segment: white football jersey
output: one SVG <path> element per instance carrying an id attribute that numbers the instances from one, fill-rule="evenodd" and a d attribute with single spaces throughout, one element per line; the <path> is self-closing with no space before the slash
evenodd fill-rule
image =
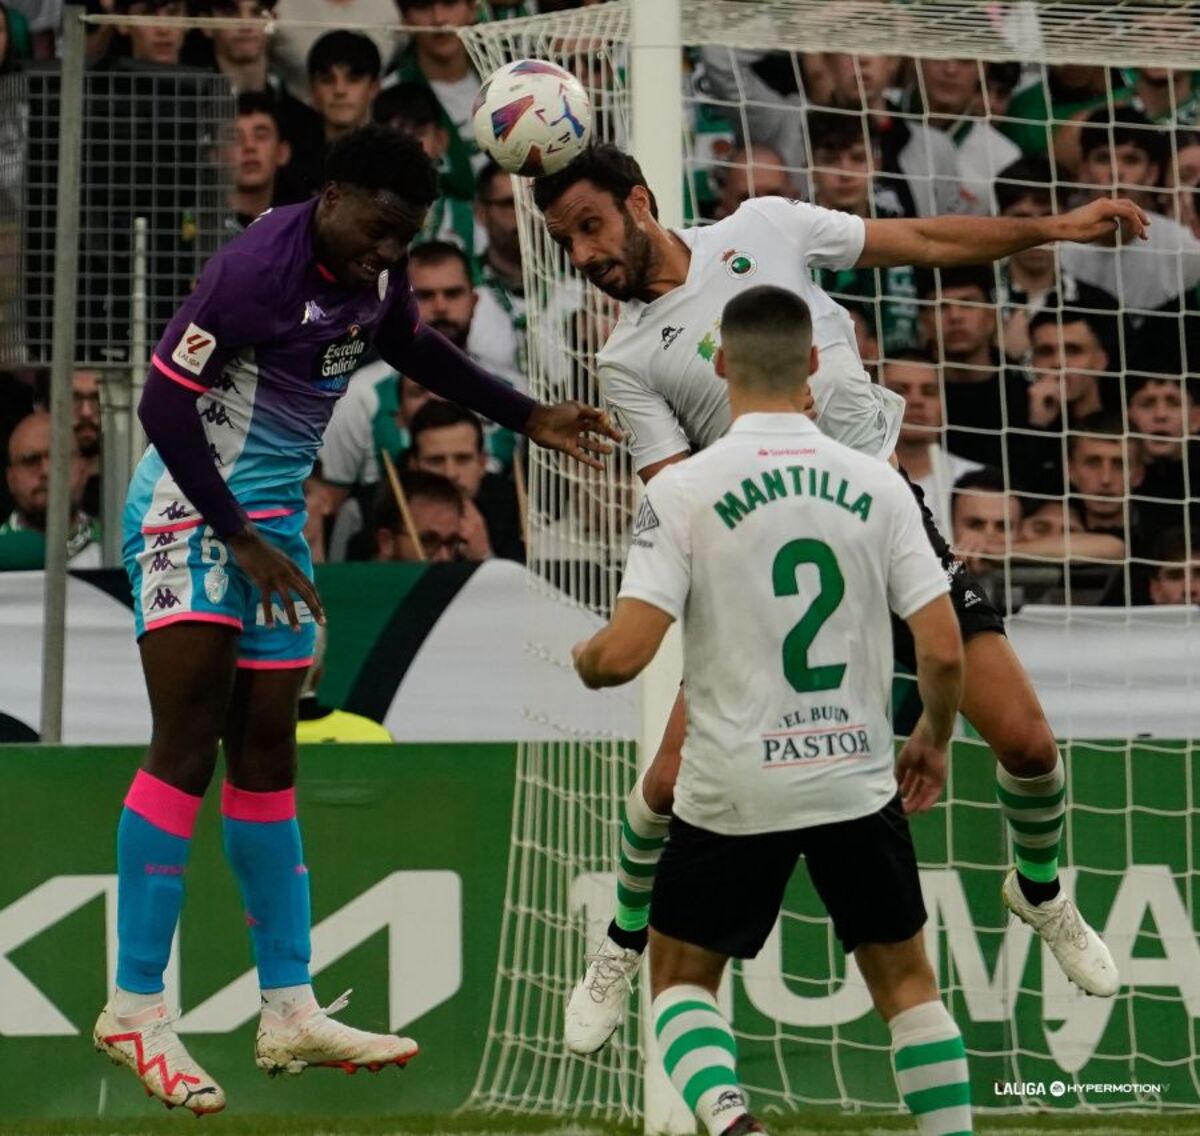
<path id="1" fill-rule="evenodd" d="M 603 396 L 624 429 L 636 470 L 677 454 L 710 445 L 728 429 L 730 418 L 726 385 L 713 369 L 725 303 L 745 288 L 761 284 L 777 285 L 798 293 L 809 305 L 820 366 L 809 382 L 822 431 L 861 452 L 886 459 L 894 447 L 905 405 L 901 396 L 871 382 L 858 356 L 853 325 L 848 313 L 812 281 L 812 268 L 844 269 L 856 264 L 866 237 L 862 218 L 774 196 L 747 200 L 731 216 L 713 225 L 676 231 L 692 251 L 688 277 L 682 285 L 648 303 L 632 300 L 624 303 L 618 323 L 596 359 Z"/>
<path id="2" fill-rule="evenodd" d="M 897 790 L 888 706 L 893 670 L 890 610 L 905 619 L 950 588 L 926 535 L 914 496 L 896 470 L 826 437 L 802 414 L 742 415 L 723 439 L 684 462 L 669 466 L 650 482 L 637 515 L 620 598 L 638 598 L 683 621 L 686 736 L 673 809 L 685 821 L 711 831 L 732 835 L 801 828 L 866 816 L 884 806 Z"/>

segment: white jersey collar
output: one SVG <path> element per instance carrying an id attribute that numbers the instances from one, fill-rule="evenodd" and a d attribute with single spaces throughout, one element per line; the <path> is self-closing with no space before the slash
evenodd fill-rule
<path id="1" fill-rule="evenodd" d="M 798 412 L 786 413 L 782 412 L 778 413 L 751 412 L 740 415 L 730 427 L 728 434 L 757 433 L 780 434 L 820 434 L 819 429 L 808 417 Z"/>

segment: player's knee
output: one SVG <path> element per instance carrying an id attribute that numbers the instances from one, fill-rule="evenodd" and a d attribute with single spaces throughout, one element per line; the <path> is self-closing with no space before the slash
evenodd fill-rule
<path id="1" fill-rule="evenodd" d="M 994 744 L 997 759 L 1007 772 L 1018 778 L 1034 778 L 1053 771 L 1058 758 L 1057 744 L 1047 721 L 1043 716 L 1038 715 L 1021 721 L 1008 730 L 1001 744 Z"/>
<path id="2" fill-rule="evenodd" d="M 165 741 L 156 733 L 145 763 L 146 771 L 157 779 L 193 796 L 203 796 L 214 774 L 217 752 L 217 743 L 215 737 L 209 742 L 193 740 L 189 743 L 181 740 L 175 742 Z"/>

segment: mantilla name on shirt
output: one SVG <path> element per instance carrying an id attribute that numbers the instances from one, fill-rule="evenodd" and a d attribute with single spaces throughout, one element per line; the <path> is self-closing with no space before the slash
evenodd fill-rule
<path id="1" fill-rule="evenodd" d="M 872 503 L 870 493 L 862 492 L 851 498 L 853 492 L 846 478 L 839 478 L 835 486 L 831 484 L 831 473 L 811 466 L 791 465 L 782 468 L 764 470 L 754 478 L 743 478 L 739 489 L 726 492 L 722 498 L 714 503 L 713 508 L 730 531 L 755 508 L 791 496 L 807 496 L 835 504 L 866 523 Z"/>

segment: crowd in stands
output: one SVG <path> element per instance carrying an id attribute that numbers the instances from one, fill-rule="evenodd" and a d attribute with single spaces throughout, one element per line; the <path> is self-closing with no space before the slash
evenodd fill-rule
<path id="1" fill-rule="evenodd" d="M 1039 218 L 1112 193 L 1133 199 L 1151 215 L 1150 240 L 1136 246 L 1036 247 L 997 264 L 923 272 L 911 268 L 820 270 L 820 283 L 850 311 L 870 375 L 902 396 L 907 408 L 897 453 L 952 542 L 1009 611 L 1026 602 L 1200 603 L 1200 72 L 735 50 L 723 47 L 687 50 L 680 72 L 690 128 L 684 202 L 690 223 L 718 221 L 751 197 L 775 193 L 875 219 L 965 212 Z M 324 151 L 334 139 L 370 121 L 416 136 L 441 169 L 442 191 L 412 252 L 409 272 L 423 319 L 513 386 L 528 389 L 527 307 L 512 180 L 476 149 L 469 113 L 481 80 L 453 31 L 397 33 L 397 26 L 439 28 L 579 6 L 580 0 L 278 0 L 271 10 L 259 0 L 92 0 L 96 10 L 127 14 L 274 16 L 271 36 L 262 24 L 208 31 L 91 25 L 87 51 L 97 75 L 221 77 L 237 106 L 219 162 L 228 173 L 220 239 L 229 239 L 268 207 L 303 201 L 321 188 Z M 308 487 L 309 535 L 318 559 L 451 560 L 525 556 L 526 524 L 518 498 L 521 441 L 372 360 L 353 376 Z M 9 468 L 0 496 L 5 535 L 45 525 L 46 401 L 26 373 L 0 373 L 0 436 Z M 0 4 L 0 73 L 52 58 L 60 8 L 48 0 L 3 0 Z M 73 542 L 95 532 L 99 437 L 96 374 L 81 370 L 74 379 L 78 484 Z M 590 89 L 614 83 L 624 63 L 591 43 L 559 45 Z M 552 298 L 571 343 L 590 339 L 578 333 L 577 290 Z M 109 318 L 112 358 L 121 356 L 120 314 Z M 180 298 L 179 273 L 163 272 L 174 284 L 167 308 Z M 294 20 L 329 22 L 330 30 L 288 25 Z"/>

